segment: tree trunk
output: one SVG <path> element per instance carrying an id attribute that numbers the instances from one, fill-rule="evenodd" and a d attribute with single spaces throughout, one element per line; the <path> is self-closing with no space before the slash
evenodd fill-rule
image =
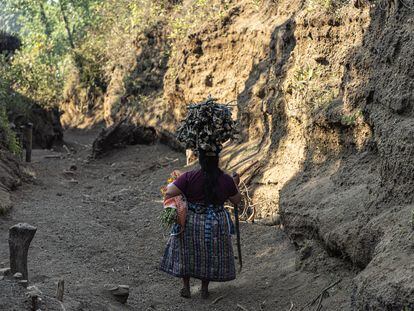
<path id="1" fill-rule="evenodd" d="M 43 3 L 44 2 L 39 2 L 40 16 L 41 20 L 44 25 L 44 31 L 47 37 L 50 38 L 51 36 L 52 31 L 51 28 L 49 21 L 47 18 L 45 10 Z"/>
<path id="2" fill-rule="evenodd" d="M 73 51 L 74 49 L 75 51 L 75 46 L 72 32 L 70 28 L 69 22 L 67 17 L 66 14 L 64 5 L 62 2 L 62 0 L 59 0 L 60 9 L 63 21 L 64 21 L 65 28 L 67 33 L 68 41 Z"/>
<path id="3" fill-rule="evenodd" d="M 32 240 L 37 230 L 37 228 L 30 225 L 26 223 L 20 223 L 13 226 L 9 230 L 9 238 L 10 260 L 10 266 L 12 275 L 19 272 L 23 275 L 23 279 L 28 280 L 28 273 L 27 260 L 29 247 Z"/>

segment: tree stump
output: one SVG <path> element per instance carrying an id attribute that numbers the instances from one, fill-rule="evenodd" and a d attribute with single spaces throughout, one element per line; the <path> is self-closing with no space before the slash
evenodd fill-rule
<path id="1" fill-rule="evenodd" d="M 10 266 L 12 275 L 19 272 L 23 275 L 23 279 L 28 280 L 28 269 L 27 264 L 28 252 L 30 244 L 37 230 L 37 228 L 30 225 L 26 223 L 20 223 L 13 226 L 9 229 L 9 238 L 10 260 Z"/>

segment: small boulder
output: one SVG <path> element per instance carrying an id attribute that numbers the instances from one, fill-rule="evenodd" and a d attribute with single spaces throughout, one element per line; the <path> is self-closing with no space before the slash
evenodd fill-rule
<path id="1" fill-rule="evenodd" d="M 75 175 L 75 172 L 71 170 L 64 170 L 63 173 L 64 176 L 66 176 L 70 177 Z"/>
<path id="2" fill-rule="evenodd" d="M 127 285 L 116 285 L 108 284 L 104 286 L 105 291 L 111 295 L 113 297 L 119 302 L 123 304 L 125 304 L 126 303 L 129 296 L 129 286 Z"/>
<path id="3" fill-rule="evenodd" d="M 72 179 L 67 182 L 72 185 L 76 185 L 79 184 L 78 180 Z"/>
<path id="4" fill-rule="evenodd" d="M 21 280 L 23 277 L 22 273 L 18 272 L 16 272 L 13 276 L 14 279 Z"/>

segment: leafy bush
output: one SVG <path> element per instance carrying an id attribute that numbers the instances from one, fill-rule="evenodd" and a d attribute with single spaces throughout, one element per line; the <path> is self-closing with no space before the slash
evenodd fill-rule
<path id="1" fill-rule="evenodd" d="M 5 107 L 0 107 L 0 146 L 2 145 L 10 151 L 16 155 L 21 153 L 21 147 L 16 137 L 16 135 L 14 131 L 10 128 L 9 122 L 6 114 L 6 110 Z"/>
<path id="2" fill-rule="evenodd" d="M 353 126 L 357 124 L 358 119 L 362 117 L 363 116 L 362 111 L 359 110 L 355 112 L 350 114 L 342 115 L 341 118 L 341 123 L 347 126 Z"/>
<path id="3" fill-rule="evenodd" d="M 175 47 L 192 32 L 196 31 L 201 24 L 213 21 L 218 21 L 225 15 L 232 1 L 224 0 L 219 2 L 203 0 L 186 1 L 150 0 L 85 0 L 77 1 L 61 0 L 57 1 L 19 0 L 0 0 L 0 15 L 3 19 L 12 20 L 22 40 L 22 47 L 9 61 L 8 67 L 0 68 L 0 75 L 7 80 L 14 91 L 45 106 L 57 106 L 65 96 L 84 94 L 81 98 L 88 98 L 90 94 L 103 94 L 116 69 L 121 68 L 123 75 L 136 65 L 137 42 L 157 25 L 162 24 L 172 47 L 164 52 L 170 57 L 174 57 Z"/>
<path id="4" fill-rule="evenodd" d="M 299 104 L 297 109 L 301 109 L 304 113 L 320 108 L 326 108 L 331 102 L 334 99 L 338 96 L 339 92 L 337 86 L 339 77 L 332 71 L 326 69 L 325 67 L 318 64 L 307 64 L 304 66 L 296 66 L 293 68 L 293 72 L 288 78 L 284 88 L 285 92 L 291 97 L 291 101 Z"/>

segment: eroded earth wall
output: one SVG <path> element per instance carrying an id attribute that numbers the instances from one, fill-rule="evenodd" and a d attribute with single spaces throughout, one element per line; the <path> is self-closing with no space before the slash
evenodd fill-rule
<path id="1" fill-rule="evenodd" d="M 94 113 L 110 124 L 121 114 L 131 113 L 137 122 L 156 127 L 160 132 L 173 133 L 184 114 L 186 105 L 211 95 L 222 102 L 231 102 L 240 122 L 242 137 L 238 144 L 231 145 L 223 152 L 223 165 L 229 170 L 237 170 L 251 187 L 260 218 L 280 216 L 284 227 L 298 248 L 315 248 L 315 253 L 299 266 L 311 269 L 321 249 L 325 256 L 337 258 L 355 272 L 355 289 L 350 301 L 355 310 L 414 310 L 414 245 L 412 222 L 413 213 L 414 87 L 414 8 L 406 1 L 332 1 L 332 8 L 316 6 L 317 1 L 261 1 L 259 6 L 255 1 L 229 1 L 231 7 L 220 19 L 208 22 L 175 45 L 172 53 L 161 24 L 138 41 L 136 58 L 130 67 L 116 70 L 105 101 Z M 128 91 L 128 84 L 118 76 L 133 77 L 135 91 Z M 134 109 L 125 108 L 125 102 L 134 103 Z"/>

